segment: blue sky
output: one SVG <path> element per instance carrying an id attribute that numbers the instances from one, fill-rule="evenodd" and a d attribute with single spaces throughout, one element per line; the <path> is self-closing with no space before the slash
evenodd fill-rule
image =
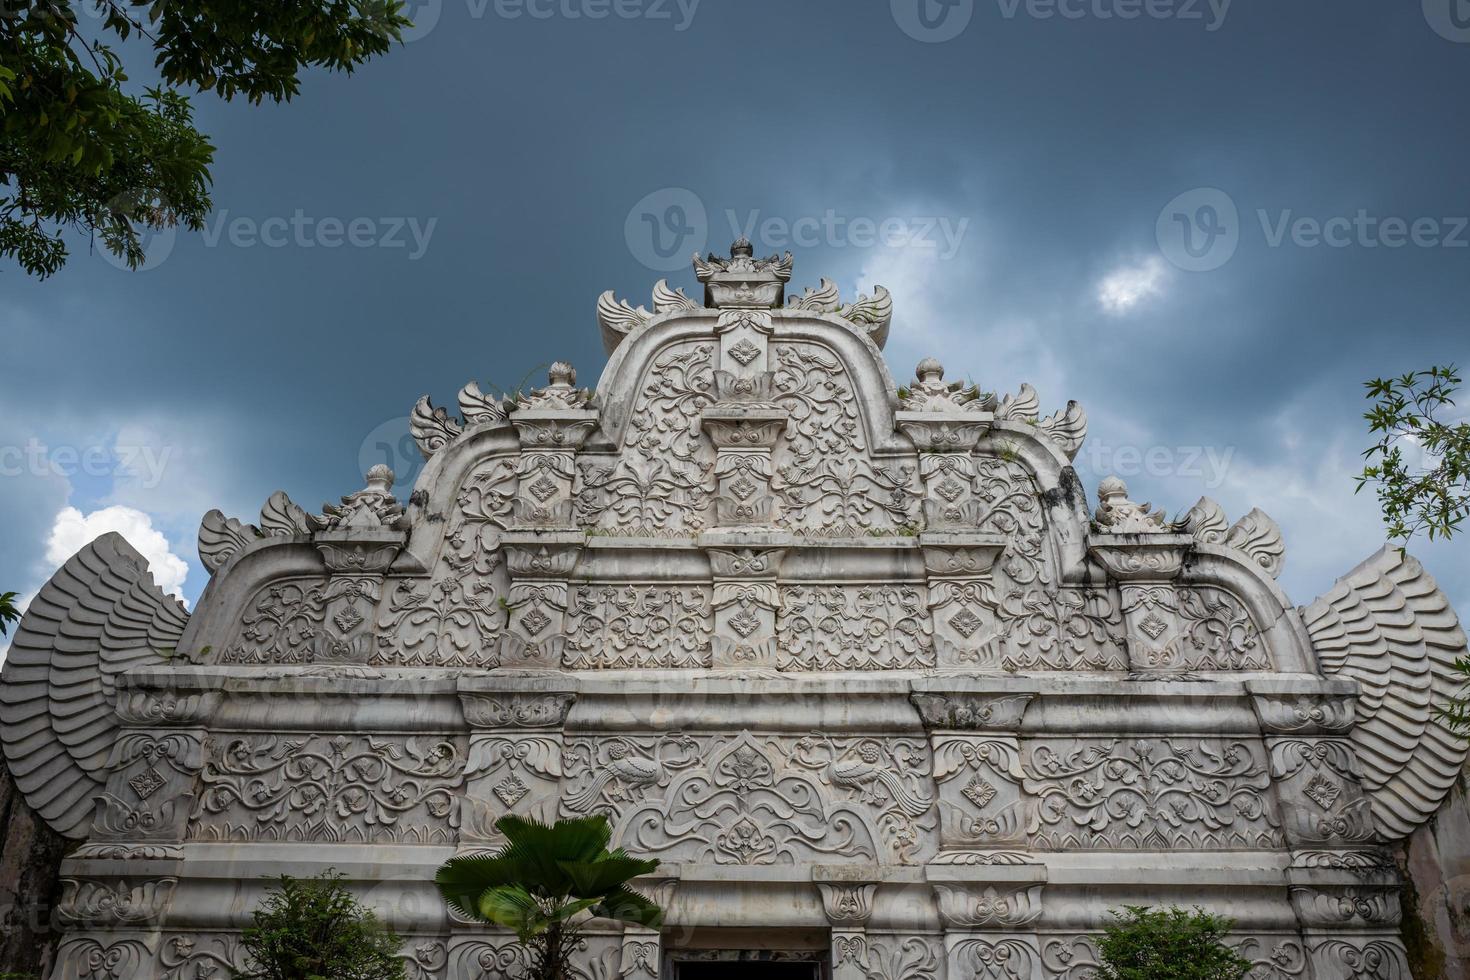
<path id="1" fill-rule="evenodd" d="M 0 314 L 10 369 L 0 392 L 0 563 L 6 588 L 34 591 L 64 547 L 113 522 L 148 540 L 162 573 L 192 602 L 206 581 L 193 547 L 199 517 L 213 505 L 248 519 L 275 488 L 312 504 L 357 488 L 364 464 L 386 459 L 411 478 L 415 457 L 403 451 L 404 415 L 423 392 L 445 404 L 469 378 L 511 389 L 549 360 L 569 358 L 591 385 L 603 365 L 593 306 L 604 288 L 642 303 L 655 279 L 692 286 L 685 256 L 750 231 L 761 251 L 794 250 L 797 286 L 830 276 L 850 295 L 882 282 L 898 308 L 887 355 L 900 379 L 926 354 L 1000 392 L 1033 382 L 1048 412 L 1075 397 L 1091 414 L 1090 443 L 1078 460 L 1086 484 L 1117 471 L 1142 498 L 1179 513 L 1207 492 L 1234 517 L 1260 505 L 1286 533 L 1288 593 L 1306 603 L 1383 540 L 1372 498 L 1352 493 L 1365 433 L 1363 379 L 1470 358 L 1470 202 L 1465 181 L 1470 32 L 1464 0 L 1292 0 L 800 0 L 417 0 L 414 40 L 350 76 L 312 75 L 291 105 L 256 107 L 196 97 L 198 123 L 218 144 L 214 214 L 205 233 L 160 238 L 148 271 L 121 272 L 77 240 L 69 268 L 43 284 L 0 270 Z M 1470 609 L 1470 542 L 1428 547 L 1414 546 L 1462 610 Z"/>

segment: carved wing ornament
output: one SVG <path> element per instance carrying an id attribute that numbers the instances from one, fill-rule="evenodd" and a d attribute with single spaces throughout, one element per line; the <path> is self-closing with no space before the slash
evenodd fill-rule
<path id="1" fill-rule="evenodd" d="M 104 788 L 106 767 L 118 729 L 113 703 L 115 679 L 133 666 L 169 663 L 189 618 L 181 603 L 163 594 L 149 574 L 146 560 L 117 533 L 107 533 L 83 548 L 50 579 L 31 603 L 16 632 L 0 677 L 0 738 L 12 776 L 26 800 L 56 832 L 75 839 L 85 837 L 94 809 L 94 799 Z"/>
<path id="2" fill-rule="evenodd" d="M 1457 778 L 1467 756 L 1467 742 L 1438 718 L 1436 711 L 1462 692 L 1464 681 L 1453 665 L 1467 655 L 1465 635 L 1446 597 L 1418 561 L 1387 545 L 1341 579 L 1328 593 L 1300 611 L 1323 674 L 1357 680 L 1360 689 L 1356 723 L 1350 736 L 1363 773 L 1363 781 L 1380 832 L 1390 840 L 1406 836 L 1436 811 Z"/>

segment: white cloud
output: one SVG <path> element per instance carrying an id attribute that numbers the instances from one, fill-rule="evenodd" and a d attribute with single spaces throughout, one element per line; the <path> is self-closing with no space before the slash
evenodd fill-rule
<path id="1" fill-rule="evenodd" d="M 61 510 L 55 520 L 46 543 L 46 561 L 55 566 L 60 566 L 94 538 L 109 532 L 118 532 L 146 559 L 155 582 L 164 592 L 183 597 L 183 585 L 188 573 L 188 563 L 172 552 L 169 543 L 163 534 L 154 528 L 151 517 L 142 511 L 123 506 L 110 506 L 85 515 L 77 508 L 69 506 Z"/>
<path id="2" fill-rule="evenodd" d="M 1146 299 L 1161 295 L 1167 275 L 1167 268 L 1161 258 L 1153 256 L 1135 265 L 1125 265 L 1114 270 L 1100 280 L 1097 287 L 1097 300 L 1105 312 L 1114 315 L 1122 315 L 1131 311 Z"/>

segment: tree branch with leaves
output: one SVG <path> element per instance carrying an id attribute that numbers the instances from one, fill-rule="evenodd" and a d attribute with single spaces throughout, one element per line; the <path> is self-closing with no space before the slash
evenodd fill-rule
<path id="1" fill-rule="evenodd" d="M 1364 383 L 1373 406 L 1364 416 L 1380 440 L 1363 453 L 1368 462 L 1357 481 L 1357 490 L 1374 485 L 1390 538 L 1406 543 L 1417 533 L 1426 533 L 1429 539 L 1450 538 L 1459 531 L 1470 510 L 1470 421 L 1456 421 L 1445 417 L 1455 408 L 1454 396 L 1462 381 L 1455 366 L 1436 367 L 1391 378 L 1377 378 Z"/>
<path id="2" fill-rule="evenodd" d="M 141 233 L 178 226 L 199 230 L 212 207 L 209 189 L 214 147 L 194 128 L 187 88 L 212 91 L 228 101 L 240 95 L 252 103 L 288 101 L 299 92 L 301 73 L 311 68 L 349 72 L 368 59 L 386 52 L 410 22 L 402 15 L 401 0 L 94 0 L 100 17 L 96 30 L 81 30 L 75 0 L 0 0 L 0 257 L 13 259 L 28 273 L 43 279 L 61 269 L 67 259 L 66 230 L 83 233 L 136 269 L 145 259 Z M 163 84 L 130 94 L 122 59 L 107 39 L 141 38 L 152 45 Z"/>

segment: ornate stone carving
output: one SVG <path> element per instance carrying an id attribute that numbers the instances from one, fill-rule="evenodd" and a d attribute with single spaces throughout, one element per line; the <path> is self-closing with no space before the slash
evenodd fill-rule
<path id="1" fill-rule="evenodd" d="M 864 585 L 857 586 L 783 587 L 776 628 L 782 670 L 809 670 L 896 669 L 934 666 L 935 661 L 932 634 L 921 587 Z"/>
<path id="2" fill-rule="evenodd" d="M 1028 742 L 1021 766 L 1027 793 L 1037 798 L 1027 830 L 1033 846 L 1048 849 L 1107 847 L 1137 849 L 1271 849 L 1284 842 L 1266 790 L 1271 783 L 1264 758 L 1250 743 L 1217 739 L 1138 739 Z"/>
<path id="3" fill-rule="evenodd" d="M 62 878 L 63 895 L 56 911 L 61 922 L 68 927 L 92 929 L 103 928 L 151 928 L 161 921 L 171 902 L 177 879 L 171 877 L 130 882 L 122 880 L 108 882 Z"/>
<path id="4" fill-rule="evenodd" d="M 397 530 L 406 529 L 407 525 L 403 509 L 392 492 L 394 473 L 387 465 L 377 464 L 368 471 L 364 488 L 341 498 L 341 505 L 324 504 L 324 529 L 366 529 L 387 528 Z"/>
<path id="5" fill-rule="evenodd" d="M 1385 547 L 1336 583 L 1331 591 L 1301 611 L 1323 674 L 1357 680 L 1361 686 L 1357 722 L 1350 736 L 1379 828 L 1388 839 L 1403 837 L 1435 811 L 1457 778 L 1467 753 L 1466 741 L 1435 714 L 1435 708 L 1458 696 L 1464 680 L 1453 666 L 1456 659 L 1466 656 L 1466 639 L 1445 596 L 1421 565 L 1395 548 Z M 1396 678 L 1418 677 L 1414 684 L 1396 682 Z"/>
<path id="6" fill-rule="evenodd" d="M 576 694 L 570 691 L 547 693 L 475 693 L 461 692 L 460 699 L 466 720 L 472 728 L 561 728 L 576 698 Z"/>
<path id="7" fill-rule="evenodd" d="M 1029 924 L 1041 916 L 1043 886 L 1039 884 L 1008 885 L 1004 886 L 951 883 L 935 883 L 934 888 L 937 896 L 940 916 L 947 925 L 962 929 L 985 929 L 1010 930 Z"/>
<path id="8" fill-rule="evenodd" d="M 451 741 L 423 736 L 403 737 L 308 735 L 289 737 L 271 735 L 207 739 L 205 763 L 201 775 L 203 790 L 191 818 L 191 837 L 202 840 L 341 841 L 411 843 L 452 843 L 457 822 L 457 790 L 464 778 L 465 749 Z"/>
<path id="9" fill-rule="evenodd" d="M 696 253 L 693 260 L 696 277 L 706 288 L 704 306 L 710 309 L 744 308 L 772 309 L 781 307 L 784 301 L 784 286 L 792 276 L 793 258 L 789 252 L 783 257 L 772 256 L 766 259 L 754 259 L 752 244 L 742 237 L 732 245 L 729 260 L 711 254 L 703 259 Z"/>
<path id="10" fill-rule="evenodd" d="M 574 411 L 586 409 L 593 399 L 589 390 L 575 388 L 576 371 L 568 362 L 556 361 L 548 368 L 548 383 L 545 387 L 533 389 L 516 399 L 516 412 Z"/>
<path id="11" fill-rule="evenodd" d="M 701 587 L 633 586 L 593 585 L 578 586 L 572 590 L 568 618 L 565 664 L 570 669 L 649 667 L 684 668 L 708 666 L 712 620 L 709 593 Z"/>
<path id="12" fill-rule="evenodd" d="M 206 513 L 202 521 L 198 535 L 198 552 L 201 562 L 211 575 L 216 572 L 236 553 L 262 536 L 259 528 L 225 516 L 220 510 L 214 509 Z"/>
<path id="13" fill-rule="evenodd" d="M 1169 525 L 1164 518 L 1164 511 L 1155 511 L 1153 504 L 1136 504 L 1127 497 L 1127 484 L 1114 476 L 1108 476 L 1098 486 L 1098 511 L 1092 518 L 1099 529 L 1119 535 L 1137 533 L 1148 535 L 1167 532 Z"/>
<path id="14" fill-rule="evenodd" d="M 631 849 L 665 860 L 697 861 L 725 865 L 857 862 L 909 863 L 933 826 L 926 789 L 928 766 L 923 743 L 905 739 L 794 737 L 742 733 L 732 736 L 662 736 L 568 741 L 567 753 L 568 791 L 562 806 L 569 813 L 601 811 L 612 815 L 616 840 Z"/>

